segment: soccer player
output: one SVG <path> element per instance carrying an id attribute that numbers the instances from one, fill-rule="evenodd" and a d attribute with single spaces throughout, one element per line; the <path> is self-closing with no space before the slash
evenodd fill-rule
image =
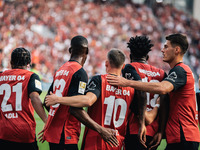
<path id="1" fill-rule="evenodd" d="M 172 34 L 166 37 L 166 41 L 162 50 L 163 56 L 163 61 L 168 63 L 170 65 L 171 69 L 168 76 L 161 82 L 146 82 L 146 83 L 138 81 L 131 81 L 121 77 L 117 76 L 107 76 L 108 81 L 111 85 L 128 86 L 141 90 L 152 93 L 163 94 L 169 93 L 170 99 L 170 104 L 169 115 L 166 127 L 166 133 L 167 145 L 166 150 L 173 150 L 177 149 L 186 150 L 190 149 L 191 150 L 198 150 L 200 139 L 200 135 L 198 125 L 198 112 L 196 103 L 195 92 L 195 88 L 194 90 L 195 83 L 192 71 L 188 66 L 183 63 L 183 57 L 188 48 L 188 44 L 187 37 L 182 34 Z"/>
<path id="2" fill-rule="evenodd" d="M 126 132 L 127 120 L 130 111 L 129 108 L 133 99 L 139 99 L 139 111 L 140 121 L 139 119 L 140 126 L 144 126 L 144 114 L 146 107 L 146 93 L 139 91 L 135 91 L 133 88 L 116 86 L 112 86 L 107 82 L 106 77 L 109 74 L 118 76 L 121 74 L 121 70 L 125 60 L 125 55 L 119 50 L 113 49 L 107 53 L 107 57 L 106 64 L 105 62 L 106 67 L 106 71 L 108 74 L 94 76 L 91 80 L 87 88 L 87 93 L 85 96 L 67 97 L 58 97 L 54 95 L 48 96 L 46 100 L 47 105 L 58 104 L 70 105 L 75 107 L 88 106 L 92 106 L 88 108 L 88 113 L 91 118 L 95 121 L 102 126 L 111 128 L 117 131 L 118 135 L 117 136 L 119 143 L 119 147 L 111 147 L 101 139 L 100 135 L 92 130 L 86 127 L 83 139 L 82 149 L 89 150 L 109 150 L 113 149 L 121 150 Z M 140 130 L 141 136 L 141 138 L 143 130 Z M 140 141 L 142 142 L 142 137 Z"/>
<path id="3" fill-rule="evenodd" d="M 87 57 L 88 51 L 88 42 L 86 38 L 82 36 L 74 36 L 71 41 L 71 46 L 69 49 L 71 56 L 70 60 L 68 61 L 56 71 L 53 82 L 49 90 L 49 92 L 51 91 L 58 96 L 69 96 L 84 95 L 87 82 L 88 82 L 88 78 L 86 73 L 82 66 L 83 66 Z M 50 107 L 47 124 L 44 129 L 41 133 L 40 139 L 48 141 L 50 146 L 50 150 L 63 150 L 65 149 L 76 150 L 78 149 L 77 145 L 79 138 L 81 128 L 80 123 L 72 114 L 81 114 L 84 110 L 80 108 L 75 108 L 67 106 L 61 104 L 57 104 Z M 93 121 L 88 119 L 87 124 L 91 128 L 99 133 L 103 136 L 106 135 L 101 132 L 106 132 L 107 135 L 111 137 L 111 139 L 115 139 L 114 133 L 116 133 L 111 129 L 107 129 L 103 128 Z M 102 137 L 109 141 L 110 139 L 109 137 Z M 87 115 L 87 112 L 82 116 Z"/>
<path id="4" fill-rule="evenodd" d="M 35 131 L 36 123 L 34 119 L 34 109 L 41 119 L 45 123 L 47 119 L 42 103 L 39 96 L 42 91 L 41 83 L 39 77 L 35 74 L 27 70 L 30 66 L 31 60 L 30 52 L 24 48 L 17 48 L 12 51 L 11 58 L 11 64 L 12 70 L 7 70 L 0 74 L 0 102 L 1 106 L 0 113 L 0 147 L 9 150 L 15 149 L 26 150 L 37 150 L 38 148 L 36 140 Z"/>
<path id="5" fill-rule="evenodd" d="M 163 80 L 165 76 L 165 72 L 163 70 L 147 64 L 147 60 L 148 54 L 151 50 L 151 48 L 153 45 L 149 39 L 145 36 L 138 36 L 130 38 L 129 43 L 127 43 L 130 50 L 130 57 L 131 63 L 126 65 L 122 72 L 124 77 L 130 80 L 140 80 L 143 82 L 159 82 Z M 147 105 L 146 118 L 145 116 L 147 126 L 146 127 L 146 144 L 149 148 L 149 144 L 152 139 L 152 138 L 158 130 L 158 119 L 157 115 L 159 106 L 159 103 L 157 103 L 157 100 L 159 96 L 158 94 L 147 93 Z M 137 115 L 131 112 L 131 116 L 129 120 L 129 126 L 128 131 L 125 142 L 126 150 L 134 150 L 132 149 L 139 150 L 144 150 L 145 148 L 141 145 L 137 139 L 137 135 L 139 130 L 139 124 Z"/>

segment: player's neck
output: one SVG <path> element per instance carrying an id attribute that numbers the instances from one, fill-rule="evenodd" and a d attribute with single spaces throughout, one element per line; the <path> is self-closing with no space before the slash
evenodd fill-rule
<path id="1" fill-rule="evenodd" d="M 178 57 L 180 58 L 175 59 L 171 62 L 169 62 L 170 68 L 174 68 L 175 66 L 181 62 L 183 62 L 183 58 L 182 57 Z"/>
<path id="2" fill-rule="evenodd" d="M 82 61 L 82 57 L 71 57 L 70 60 L 72 60 L 76 61 L 81 65 L 83 66 Z"/>
<path id="3" fill-rule="evenodd" d="M 20 66 L 16 67 L 12 66 L 12 69 L 23 69 L 27 70 L 27 66 Z"/>
<path id="4" fill-rule="evenodd" d="M 117 75 L 115 76 L 120 76 L 121 74 L 121 70 L 116 68 L 110 68 L 112 69 L 108 69 L 107 72 L 108 74 Z"/>
<path id="5" fill-rule="evenodd" d="M 131 60 L 131 63 L 134 62 L 147 63 L 146 58 L 135 58 Z"/>

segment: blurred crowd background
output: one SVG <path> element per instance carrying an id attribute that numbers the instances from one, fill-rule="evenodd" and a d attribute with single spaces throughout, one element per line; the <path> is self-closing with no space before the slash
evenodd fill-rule
<path id="1" fill-rule="evenodd" d="M 191 67 L 197 82 L 197 78 L 200 73 L 200 23 L 189 14 L 176 8 L 170 4 L 156 3 L 150 7 L 145 4 L 138 4 L 134 3 L 130 0 L 118 1 L 104 1 L 92 0 L 88 1 L 80 0 L 51 0 L 47 1 L 43 0 L 36 0 L 32 1 L 22 0 L 18 0 L 14 1 L 0 1 L 0 70 L 10 69 L 10 54 L 13 49 L 17 47 L 24 47 L 30 50 L 35 69 L 39 72 L 46 82 L 52 82 L 52 77 L 56 70 L 69 59 L 69 54 L 68 50 L 71 38 L 76 35 L 83 35 L 89 40 L 89 55 L 86 63 L 84 67 L 90 77 L 96 74 L 105 73 L 104 60 L 105 62 L 106 53 L 112 48 L 117 48 L 123 51 L 127 57 L 126 63 L 129 63 L 129 51 L 127 48 L 127 43 L 130 37 L 138 35 L 148 35 L 154 45 L 152 49 L 148 62 L 153 65 L 161 68 L 168 72 L 170 67 L 162 61 L 162 55 L 161 51 L 166 35 L 179 32 L 186 34 L 188 37 L 190 45 L 189 49 L 183 61 Z"/>

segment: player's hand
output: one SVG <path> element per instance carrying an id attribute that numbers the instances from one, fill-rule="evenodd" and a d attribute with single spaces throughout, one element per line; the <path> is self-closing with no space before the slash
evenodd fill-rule
<path id="1" fill-rule="evenodd" d="M 142 125 L 141 126 L 139 129 L 138 135 L 139 141 L 146 149 L 147 147 L 145 143 L 146 143 L 146 126 L 144 124 Z"/>
<path id="2" fill-rule="evenodd" d="M 102 130 L 100 134 L 104 141 L 107 142 L 112 148 L 113 146 L 118 147 L 119 145 L 119 143 L 116 136 L 117 132 L 113 129 L 107 128 L 102 127 Z"/>
<path id="3" fill-rule="evenodd" d="M 108 83 L 109 81 L 109 84 L 117 86 L 125 87 L 129 85 L 127 85 L 128 81 L 128 80 L 120 76 L 108 75 L 107 74 L 107 78 L 106 76 Z"/>
<path id="4" fill-rule="evenodd" d="M 46 124 L 45 124 L 42 130 L 42 132 L 41 130 L 38 134 L 38 138 L 39 142 L 43 143 L 45 141 L 44 137 L 44 133 Z"/>
<path id="5" fill-rule="evenodd" d="M 57 102 L 58 96 L 54 94 L 51 92 L 50 91 L 50 95 L 47 95 L 45 99 L 45 103 L 47 107 L 48 106 L 49 108 L 49 106 L 57 104 Z"/>
<path id="6" fill-rule="evenodd" d="M 150 147 L 149 150 L 153 149 L 159 145 L 162 139 L 162 134 L 160 133 L 156 133 L 153 137 L 152 141 L 149 143 Z"/>

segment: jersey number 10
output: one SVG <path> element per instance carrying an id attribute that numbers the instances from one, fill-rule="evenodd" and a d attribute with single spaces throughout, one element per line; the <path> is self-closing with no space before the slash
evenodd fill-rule
<path id="1" fill-rule="evenodd" d="M 115 96 L 110 96 L 106 98 L 105 97 L 104 104 L 107 104 L 107 107 L 105 116 L 104 125 L 111 125 L 111 121 L 113 112 L 114 110 L 113 120 L 115 128 L 117 128 L 121 126 L 124 122 L 125 117 L 127 109 L 127 104 L 125 100 L 120 98 L 116 99 L 115 100 Z M 119 106 L 121 106 L 121 110 L 119 114 L 119 119 L 116 121 L 117 110 Z"/>

